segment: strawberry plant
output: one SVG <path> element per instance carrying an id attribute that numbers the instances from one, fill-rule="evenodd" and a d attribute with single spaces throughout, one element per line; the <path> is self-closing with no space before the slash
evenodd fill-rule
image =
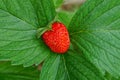
<path id="1" fill-rule="evenodd" d="M 58 80 L 120 80 L 120 41 L 120 0 L 88 0 L 74 13 L 70 13 L 65 11 L 61 11 L 58 9 L 64 1 L 62 0 L 0 0 L 0 80 Z"/>

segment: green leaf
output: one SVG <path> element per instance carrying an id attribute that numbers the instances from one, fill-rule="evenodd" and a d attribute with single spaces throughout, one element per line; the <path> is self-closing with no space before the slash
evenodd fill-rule
<path id="1" fill-rule="evenodd" d="M 50 51 L 49 50 L 43 42 L 41 38 L 39 39 L 38 40 L 36 36 L 38 27 L 44 27 L 51 21 L 52 21 L 55 15 L 55 12 L 52 1 L 46 0 L 33 0 L 35 1 L 29 0 L 0 0 L 0 60 L 12 60 L 12 64 L 17 65 L 23 64 L 25 67 L 30 66 L 34 64 L 38 65 L 40 63 L 48 56 Z"/>
<path id="2" fill-rule="evenodd" d="M 55 17 L 56 14 L 54 4 L 52 0 L 30 0 L 32 5 L 33 5 L 35 12 L 36 12 L 39 24 L 39 27 L 46 27 L 46 23 L 47 24 L 52 21 Z M 24 1 L 23 0 L 23 2 L 24 2 Z"/>
<path id="3" fill-rule="evenodd" d="M 58 67 L 60 60 L 60 56 L 55 55 L 53 56 L 47 57 L 49 58 L 45 61 L 43 66 L 42 69 L 40 77 L 40 80 L 55 80 L 55 77 L 57 73 Z"/>
<path id="4" fill-rule="evenodd" d="M 69 25 L 72 18 L 75 13 L 76 12 L 69 12 L 65 11 L 62 11 L 58 12 L 58 17 L 59 21 L 60 21 L 66 25 L 68 28 L 68 24 Z"/>
<path id="5" fill-rule="evenodd" d="M 65 60 L 66 66 L 70 79 L 68 80 L 104 80 L 103 76 L 99 70 L 89 61 L 84 57 L 83 57 L 82 53 L 80 56 L 78 53 L 78 52 L 69 51 L 68 54 L 65 55 Z"/>
<path id="6" fill-rule="evenodd" d="M 113 78 L 107 80 L 120 80 L 120 78 L 116 78 L 113 77 Z"/>
<path id="7" fill-rule="evenodd" d="M 104 80 L 103 77 L 97 68 L 82 56 L 78 55 L 80 54 L 74 54 L 76 53 L 71 51 L 69 52 L 64 55 L 58 55 L 54 54 L 50 56 L 49 57 L 44 63 L 44 65 L 43 65 L 40 77 L 40 80 Z"/>
<path id="8" fill-rule="evenodd" d="M 120 80 L 120 77 L 114 78 L 116 77 L 114 77 L 110 74 L 107 72 L 106 71 L 104 78 L 105 76 L 105 80 Z"/>
<path id="9" fill-rule="evenodd" d="M 75 47 L 79 48 L 88 59 L 93 63 L 103 72 L 107 71 L 108 72 L 115 77 L 120 76 L 120 55 L 120 18 L 120 1 L 116 0 L 88 0 L 78 11 L 73 18 L 69 27 L 70 34 L 71 38 L 71 42 Z M 74 29 L 73 27 L 74 24 Z"/>
<path id="10" fill-rule="evenodd" d="M 112 75 L 107 72 L 106 71 L 104 78 L 105 76 L 105 80 L 112 80 L 110 79 L 114 80 L 112 78 Z"/>
<path id="11" fill-rule="evenodd" d="M 24 68 L 21 66 L 12 66 L 11 67 L 10 62 L 0 62 L 0 79 L 3 80 L 38 80 L 39 78 L 39 72 L 36 68 L 35 70 L 35 67 L 32 67 Z"/>
<path id="12" fill-rule="evenodd" d="M 57 8 L 61 6 L 64 0 L 53 0 L 55 7 Z"/>

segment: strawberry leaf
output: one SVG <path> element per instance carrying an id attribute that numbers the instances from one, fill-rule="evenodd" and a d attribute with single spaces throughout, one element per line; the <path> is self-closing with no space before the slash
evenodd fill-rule
<path id="1" fill-rule="evenodd" d="M 73 18 L 69 27 L 69 29 L 71 37 L 71 41 L 74 46 L 78 49 L 79 48 L 82 53 L 93 63 L 104 73 L 106 71 L 110 73 L 111 74 L 116 77 L 120 76 L 120 56 L 119 52 L 120 54 L 120 1 L 116 0 L 88 0 L 79 10 L 75 15 Z M 74 24 L 74 29 L 73 27 Z"/>
<path id="2" fill-rule="evenodd" d="M 55 7 L 57 8 L 61 6 L 64 0 L 53 0 Z"/>
<path id="3" fill-rule="evenodd" d="M 39 75 L 39 71 L 36 69 L 34 68 L 36 67 L 32 67 L 24 68 L 21 66 L 12 66 L 11 67 L 10 62 L 0 62 L 0 79 L 3 80 L 38 80 L 39 76 L 38 73 Z"/>
<path id="4" fill-rule="evenodd" d="M 58 14 L 58 18 L 60 22 L 64 23 L 66 26 L 67 28 L 68 26 L 69 25 L 72 18 L 75 13 L 76 12 L 70 12 L 64 11 L 60 11 Z"/>
<path id="5" fill-rule="evenodd" d="M 58 55 L 54 54 L 50 56 L 49 57 L 44 63 L 42 69 L 40 77 L 40 80 L 80 80 L 78 79 L 83 80 L 103 80 L 103 77 L 97 68 L 92 64 L 88 61 L 82 56 L 78 54 L 74 54 L 77 52 L 74 52 L 70 51 L 64 55 Z"/>
<path id="6" fill-rule="evenodd" d="M 0 60 L 12 60 L 12 64 L 17 65 L 23 64 L 25 66 L 30 66 L 34 64 L 38 64 L 42 62 L 49 54 L 49 50 L 50 49 L 46 50 L 47 47 L 46 47 L 41 39 L 38 39 L 36 38 L 37 30 L 39 27 L 44 27 L 54 18 L 55 14 L 54 5 L 53 7 L 53 2 L 48 0 L 11 0 L 0 0 Z"/>
<path id="7" fill-rule="evenodd" d="M 116 78 L 112 77 L 111 80 L 120 80 L 120 78 Z M 110 80 L 109 78 L 108 80 Z"/>
<path id="8" fill-rule="evenodd" d="M 39 24 L 38 27 L 46 27 L 46 23 L 47 24 L 53 20 L 56 14 L 54 4 L 52 0 L 51 1 L 49 0 L 30 0 L 32 5 L 33 5 L 35 12 L 36 12 Z M 35 21 L 36 21 L 36 20 L 35 19 Z"/>

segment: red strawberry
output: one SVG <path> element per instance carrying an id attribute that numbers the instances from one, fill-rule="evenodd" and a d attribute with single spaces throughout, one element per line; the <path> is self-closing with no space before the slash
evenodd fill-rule
<path id="1" fill-rule="evenodd" d="M 49 46 L 52 51 L 57 53 L 61 53 L 61 54 L 66 52 L 68 49 L 70 45 L 69 33 L 68 32 L 64 24 L 63 24 L 59 22 L 56 22 L 52 24 L 52 30 L 49 30 L 45 32 L 42 36 L 43 39 L 47 46 Z"/>

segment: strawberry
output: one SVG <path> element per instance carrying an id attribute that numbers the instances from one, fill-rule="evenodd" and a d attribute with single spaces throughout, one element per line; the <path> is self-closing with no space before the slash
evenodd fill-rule
<path id="1" fill-rule="evenodd" d="M 54 52 L 62 54 L 66 52 L 68 49 L 70 45 L 69 33 L 68 32 L 64 24 L 63 24 L 59 22 L 54 22 L 52 25 L 52 29 L 50 30 L 46 30 L 48 31 L 44 32 L 42 36 L 43 40 L 50 49 Z"/>

